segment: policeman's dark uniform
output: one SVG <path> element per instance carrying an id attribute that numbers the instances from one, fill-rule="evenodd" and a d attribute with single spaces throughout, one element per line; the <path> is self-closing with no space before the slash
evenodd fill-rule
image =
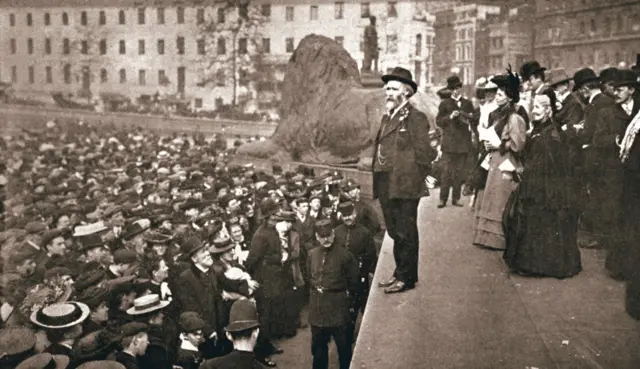
<path id="1" fill-rule="evenodd" d="M 310 282 L 309 324 L 311 324 L 313 365 L 314 369 L 328 369 L 328 344 L 332 336 L 336 344 L 341 369 L 349 369 L 352 353 L 352 339 L 350 310 L 351 304 L 349 291 L 357 290 L 358 278 L 358 265 L 352 254 L 346 249 L 334 243 L 330 247 L 319 246 L 310 251 L 308 261 L 308 269 L 310 273 Z M 315 226 L 317 237 L 333 237 L 333 232 L 330 219 L 316 221 Z"/>

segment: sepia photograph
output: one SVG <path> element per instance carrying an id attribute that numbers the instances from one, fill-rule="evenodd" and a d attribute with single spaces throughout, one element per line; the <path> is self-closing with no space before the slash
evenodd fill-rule
<path id="1" fill-rule="evenodd" d="M 0 369 L 391 369 L 640 369 L 640 137 L 640 2 L 633 0 L 0 0 Z"/>

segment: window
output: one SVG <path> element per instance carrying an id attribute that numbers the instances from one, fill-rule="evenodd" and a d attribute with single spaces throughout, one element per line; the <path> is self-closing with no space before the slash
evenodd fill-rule
<path id="1" fill-rule="evenodd" d="M 145 40 L 138 40 L 138 51 L 139 55 L 145 55 L 146 49 L 145 44 Z"/>
<path id="2" fill-rule="evenodd" d="M 458 33 L 458 40 L 462 40 L 465 39 L 465 31 L 463 30 L 459 30 Z"/>
<path id="3" fill-rule="evenodd" d="M 226 41 L 224 38 L 220 37 L 217 41 L 217 46 L 216 50 L 218 55 L 222 55 L 226 54 Z"/>
<path id="4" fill-rule="evenodd" d="M 226 85 L 225 77 L 225 73 L 223 69 L 218 69 L 216 72 L 216 86 L 221 87 Z"/>
<path id="5" fill-rule="evenodd" d="M 309 19 L 313 21 L 314 20 L 318 20 L 318 6 L 316 5 L 311 5 L 310 8 L 310 17 Z"/>
<path id="6" fill-rule="evenodd" d="M 335 2 L 334 7 L 335 19 L 344 19 L 344 2 Z"/>
<path id="7" fill-rule="evenodd" d="M 105 55 L 107 52 L 107 43 L 106 39 L 101 39 L 99 45 L 100 53 L 101 55 Z"/>
<path id="8" fill-rule="evenodd" d="M 70 64 L 66 64 L 63 68 L 63 73 L 64 83 L 66 84 L 70 84 L 71 82 L 71 66 Z"/>
<path id="9" fill-rule="evenodd" d="M 108 77 L 107 70 L 103 68 L 102 68 L 100 72 L 100 77 L 101 83 L 107 83 L 108 81 Z"/>
<path id="10" fill-rule="evenodd" d="M 247 54 L 248 50 L 247 49 L 247 38 L 239 38 L 238 41 L 238 53 L 241 54 Z"/>
<path id="11" fill-rule="evenodd" d="M 584 35 L 586 32 L 586 27 L 584 21 L 581 21 L 580 24 L 580 35 Z"/>
<path id="12" fill-rule="evenodd" d="M 12 66 L 11 71 L 12 69 L 12 81 L 13 83 L 17 83 L 18 81 L 17 66 Z"/>
<path id="13" fill-rule="evenodd" d="M 397 6 L 396 8 L 397 2 L 393 1 L 391 1 L 387 3 L 387 16 L 390 18 L 396 18 L 397 16 Z"/>
<path id="14" fill-rule="evenodd" d="M 101 25 L 105 25 L 106 23 L 106 15 L 105 11 L 100 11 L 99 14 L 99 24 Z"/>
<path id="15" fill-rule="evenodd" d="M 464 54 L 464 59 L 470 59 L 472 58 L 470 50 L 470 46 L 466 44 Z"/>
<path id="16" fill-rule="evenodd" d="M 387 37 L 387 52 L 390 53 L 397 53 L 398 48 L 397 47 L 397 35 L 395 34 L 388 34 Z"/>
<path id="17" fill-rule="evenodd" d="M 597 30 L 596 20 L 595 19 L 591 19 L 590 24 L 591 33 L 592 32 L 596 32 Z"/>
<path id="18" fill-rule="evenodd" d="M 120 10 L 119 13 L 119 23 L 120 25 L 124 25 L 126 22 L 125 12 L 124 10 Z"/>
<path id="19" fill-rule="evenodd" d="M 168 82 L 167 79 L 165 70 L 162 69 L 158 71 L 158 84 L 160 85 L 164 85 Z"/>
<path id="20" fill-rule="evenodd" d="M 361 3 L 361 18 L 369 18 L 371 14 L 370 13 L 370 3 L 366 2 L 362 2 L 364 3 Z"/>
<path id="21" fill-rule="evenodd" d="M 196 18 L 197 24 L 203 24 L 205 21 L 205 15 L 204 8 L 199 8 L 197 9 Z"/>
<path id="22" fill-rule="evenodd" d="M 47 84 L 51 84 L 52 82 L 52 69 L 50 66 L 46 66 L 45 69 L 45 81 Z"/>
<path id="23" fill-rule="evenodd" d="M 86 40 L 82 40 L 81 43 L 81 53 L 85 55 L 89 53 L 89 48 L 88 41 Z"/>
<path id="24" fill-rule="evenodd" d="M 157 51 L 159 55 L 164 55 L 165 51 L 165 43 L 164 39 L 159 39 L 157 42 Z"/>
<path id="25" fill-rule="evenodd" d="M 70 41 L 68 38 L 64 38 L 63 41 L 63 54 L 70 54 Z"/>
<path id="26" fill-rule="evenodd" d="M 224 8 L 218 8 L 217 11 L 217 22 L 220 23 L 225 23 L 226 20 L 225 19 L 226 17 Z"/>
<path id="27" fill-rule="evenodd" d="M 165 9 L 161 7 L 157 8 L 157 24 L 165 24 Z"/>
<path id="28" fill-rule="evenodd" d="M 33 66 L 29 66 L 28 69 L 28 75 L 30 85 L 35 83 L 35 73 L 34 68 Z"/>
<path id="29" fill-rule="evenodd" d="M 67 25 L 69 24 L 69 18 L 67 13 L 65 11 L 62 15 L 62 24 L 66 26 Z"/>
<path id="30" fill-rule="evenodd" d="M 51 22 L 50 13 L 45 13 L 44 16 L 44 24 L 45 26 L 49 26 Z"/>
<path id="31" fill-rule="evenodd" d="M 142 69 L 138 71 L 138 81 L 139 85 L 146 85 L 146 70 Z"/>
<path id="32" fill-rule="evenodd" d="M 244 69 L 240 69 L 239 72 L 239 85 L 242 86 L 248 86 L 249 84 L 249 73 Z"/>
<path id="33" fill-rule="evenodd" d="M 247 19 L 248 17 L 248 4 L 246 3 L 240 3 L 242 4 L 238 5 L 238 15 L 240 18 Z"/>
<path id="34" fill-rule="evenodd" d="M 292 6 L 287 6 L 285 9 L 285 20 L 288 21 L 293 21 L 294 19 L 294 7 Z"/>
<path id="35" fill-rule="evenodd" d="M 10 44 L 11 54 L 16 54 L 17 52 L 17 46 L 16 39 L 10 39 Z"/>
<path id="36" fill-rule="evenodd" d="M 119 70 L 119 80 L 121 84 L 127 83 L 126 82 L 127 78 L 126 77 L 126 70 L 123 68 Z"/>
<path id="37" fill-rule="evenodd" d="M 138 8 L 138 24 L 142 25 L 145 24 L 146 21 L 145 16 L 146 9 L 144 8 Z"/>
<path id="38" fill-rule="evenodd" d="M 11 13 L 10 15 L 9 13 L 9 20 L 10 26 L 14 27 L 15 25 L 15 14 Z"/>
<path id="39" fill-rule="evenodd" d="M 185 53 L 185 49 L 184 38 L 185 37 L 179 36 L 176 41 L 177 52 L 179 55 L 183 55 Z"/>
<path id="40" fill-rule="evenodd" d="M 205 53 L 205 40 L 203 39 L 199 39 L 195 42 L 197 42 L 197 51 L 199 55 L 204 55 Z"/>
<path id="41" fill-rule="evenodd" d="M 45 41 L 45 45 L 44 50 L 45 48 L 45 54 L 51 54 L 51 40 L 50 38 L 46 38 Z"/>
<path id="42" fill-rule="evenodd" d="M 455 60 L 461 60 L 461 46 L 457 46 L 456 49 L 456 53 Z"/>
<path id="43" fill-rule="evenodd" d="M 624 18 L 622 14 L 618 14 L 617 19 L 617 32 L 621 32 L 623 31 L 625 27 L 625 23 Z"/>
<path id="44" fill-rule="evenodd" d="M 469 39 L 473 39 L 473 29 L 469 28 L 468 30 L 467 28 L 467 38 Z"/>
<path id="45" fill-rule="evenodd" d="M 265 53 L 270 53 L 270 38 L 263 38 L 262 41 L 262 52 Z"/>
<path id="46" fill-rule="evenodd" d="M 262 4 L 261 7 L 261 15 L 266 18 L 269 19 L 271 15 L 271 4 Z"/>
<path id="47" fill-rule="evenodd" d="M 124 40 L 120 40 L 119 43 L 119 53 L 122 54 L 126 54 L 126 41 Z"/>
<path id="48" fill-rule="evenodd" d="M 203 99 L 201 98 L 196 98 L 194 101 L 195 108 L 197 108 L 198 109 L 203 107 Z"/>
<path id="49" fill-rule="evenodd" d="M 422 52 L 422 36 L 421 34 L 417 34 L 416 36 L 415 43 L 415 55 L 417 56 L 421 56 Z"/>
<path id="50" fill-rule="evenodd" d="M 286 41 L 286 52 L 290 53 L 294 51 L 294 40 L 291 36 L 290 38 L 286 38 L 285 43 Z"/>
<path id="51" fill-rule="evenodd" d="M 32 14 L 31 13 L 27 13 L 26 18 L 27 27 L 28 26 L 32 26 L 33 22 Z"/>
<path id="52" fill-rule="evenodd" d="M 87 14 L 84 10 L 82 13 L 81 11 L 81 24 L 82 26 L 86 26 L 88 23 Z"/>
<path id="53" fill-rule="evenodd" d="M 336 36 L 334 39 L 336 43 L 337 43 L 341 46 L 345 46 L 343 45 L 344 43 L 344 37 L 342 36 Z"/>
<path id="54" fill-rule="evenodd" d="M 179 24 L 183 24 L 184 22 L 184 8 L 180 6 L 176 8 L 177 23 Z"/>

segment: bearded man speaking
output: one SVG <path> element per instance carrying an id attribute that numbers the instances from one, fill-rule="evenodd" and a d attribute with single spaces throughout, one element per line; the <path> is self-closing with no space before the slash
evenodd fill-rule
<path id="1" fill-rule="evenodd" d="M 385 293 L 398 293 L 414 288 L 418 280 L 418 270 L 419 244 L 417 224 L 417 207 L 422 196 L 429 196 L 425 181 L 430 171 L 431 165 L 437 154 L 430 144 L 429 130 L 430 124 L 426 115 L 413 107 L 409 102 L 409 98 L 417 92 L 417 84 L 413 80 L 411 72 L 401 67 L 395 67 L 391 73 L 383 76 L 387 112 L 382 118 L 381 125 L 375 140 L 373 162 L 373 194 L 380 202 L 388 234 L 394 241 L 393 251 L 396 267 L 392 277 L 379 283 L 379 287 L 385 287 Z"/>

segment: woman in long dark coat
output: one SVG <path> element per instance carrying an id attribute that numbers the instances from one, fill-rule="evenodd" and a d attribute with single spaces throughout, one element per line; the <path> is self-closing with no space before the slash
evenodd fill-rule
<path id="1" fill-rule="evenodd" d="M 580 253 L 577 243 L 577 222 L 578 214 L 573 184 L 574 155 L 564 133 L 555 123 L 552 117 L 556 101 L 552 91 L 535 97 L 533 110 L 534 126 L 525 151 L 525 159 L 521 182 L 505 212 L 505 234 L 507 243 L 504 258 L 508 266 L 515 272 L 520 274 L 564 278 L 573 276 L 581 271 L 581 262 Z"/>

